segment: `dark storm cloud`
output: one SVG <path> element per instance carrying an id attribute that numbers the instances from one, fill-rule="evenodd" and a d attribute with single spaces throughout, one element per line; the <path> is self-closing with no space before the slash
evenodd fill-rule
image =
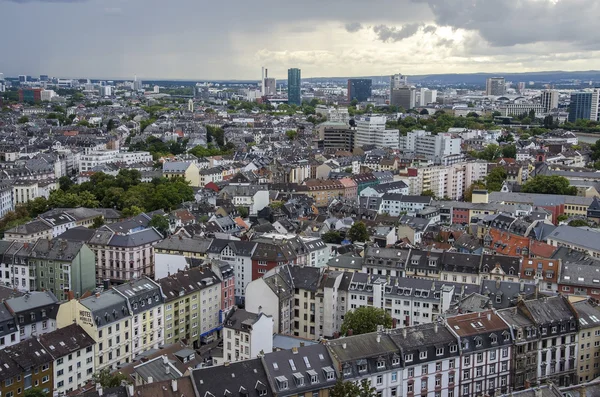
<path id="1" fill-rule="evenodd" d="M 387 25 L 378 25 L 373 27 L 373 30 L 377 36 L 380 41 L 387 42 L 395 42 L 400 41 L 415 35 L 423 24 L 421 23 L 413 23 L 407 24 L 399 28 L 386 26 Z"/>
<path id="2" fill-rule="evenodd" d="M 363 28 L 362 24 L 358 22 L 348 22 L 350 23 L 346 23 L 344 26 L 347 32 L 352 33 L 353 33 L 357 32 Z"/>

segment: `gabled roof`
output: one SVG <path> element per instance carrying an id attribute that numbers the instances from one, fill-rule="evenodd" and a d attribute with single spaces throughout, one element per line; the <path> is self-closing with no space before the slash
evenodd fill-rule
<path id="1" fill-rule="evenodd" d="M 39 341 L 46 349 L 50 353 L 54 359 L 57 359 L 71 353 L 94 346 L 95 342 L 85 331 L 79 324 L 71 324 L 67 326 L 39 336 Z"/>
<path id="2" fill-rule="evenodd" d="M 215 397 L 228 396 L 227 392 L 233 397 L 243 397 L 273 396 L 267 375 L 264 369 L 261 359 L 255 359 L 237 362 L 226 365 L 196 369 L 192 371 L 191 376 L 195 389 L 200 397 Z"/>

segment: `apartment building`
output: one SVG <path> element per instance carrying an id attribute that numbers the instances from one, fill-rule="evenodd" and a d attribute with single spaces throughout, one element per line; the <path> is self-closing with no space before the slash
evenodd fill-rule
<path id="1" fill-rule="evenodd" d="M 120 294 L 127 300 L 128 308 L 132 316 L 132 357 L 151 349 L 156 349 L 164 344 L 164 299 L 159 284 L 146 277 L 113 287 Z"/>
<path id="2" fill-rule="evenodd" d="M 396 387 L 392 386 L 389 397 L 406 396 L 459 396 L 459 384 L 460 354 L 458 342 L 455 336 L 441 324 L 437 322 L 432 324 L 424 324 L 392 331 L 389 336 L 399 348 L 399 354 L 396 360 L 401 360 L 402 364 L 397 376 L 392 374 L 392 379 L 397 379 L 400 385 Z"/>
<path id="3" fill-rule="evenodd" d="M 600 310 L 595 302 L 590 300 L 582 300 L 577 302 L 573 302 L 572 306 L 576 312 L 579 322 L 579 331 L 578 340 L 579 346 L 578 353 L 576 382 L 581 383 L 593 380 L 600 376 Z"/>
<path id="4" fill-rule="evenodd" d="M 3 368 L 0 372 L 0 389 L 4 397 L 16 397 L 24 394 L 26 390 L 33 388 L 40 388 L 44 393 L 48 393 L 52 391 L 54 383 L 53 374 L 53 358 L 37 339 L 32 338 L 6 348 L 0 352 L 0 360 Z"/>
<path id="5" fill-rule="evenodd" d="M 59 306 L 59 302 L 52 292 L 48 291 L 44 292 L 28 292 L 21 296 L 8 299 L 4 301 L 4 305 L 15 318 L 17 327 L 19 331 L 19 340 L 23 341 L 30 338 L 34 338 L 52 331 L 56 330 L 57 326 L 56 322 Z"/>
<path id="6" fill-rule="evenodd" d="M 174 162 L 164 162 L 162 172 L 163 170 L 163 176 L 167 178 L 181 177 L 182 178 L 189 182 L 191 186 L 198 187 L 205 186 L 203 185 L 209 182 L 202 184 L 200 173 L 200 170 L 195 162 L 172 161 Z M 221 175 L 220 170 L 218 175 Z"/>
<path id="7" fill-rule="evenodd" d="M 539 337 L 537 343 L 537 355 L 538 369 L 537 378 L 539 383 L 546 383 L 551 382 L 562 387 L 576 383 L 577 370 L 576 363 L 578 352 L 578 336 L 579 330 L 575 311 L 565 297 L 561 296 L 519 302 L 517 308 L 537 324 Z"/>
<path id="8" fill-rule="evenodd" d="M 241 305 L 245 300 L 245 290 L 248 283 L 252 281 L 253 277 L 252 271 L 253 269 L 252 260 L 252 256 L 258 244 L 251 241 L 240 241 L 220 239 L 213 239 L 206 251 L 207 258 L 217 259 L 225 262 L 232 266 L 235 280 L 235 287 L 234 291 L 236 303 Z"/>
<path id="9" fill-rule="evenodd" d="M 494 311 L 486 311 L 451 317 L 446 320 L 448 328 L 458 339 L 461 356 L 461 360 L 459 368 L 460 396 L 478 396 L 484 394 L 494 395 L 498 391 L 505 393 L 509 392 L 512 370 L 512 341 L 509 327 Z"/>
<path id="10" fill-rule="evenodd" d="M 223 359 L 227 362 L 240 361 L 252 359 L 273 351 L 273 318 L 263 313 L 252 313 L 242 309 L 238 309 L 231 312 L 229 316 L 225 321 L 223 325 Z"/>
<path id="11" fill-rule="evenodd" d="M 172 344 L 184 338 L 196 348 L 200 347 L 201 340 L 209 341 L 214 338 L 214 334 L 221 325 L 221 303 L 222 291 L 221 278 L 210 269 L 203 267 L 196 267 L 185 271 L 181 271 L 159 280 L 164 297 L 164 344 Z"/>
<path id="12" fill-rule="evenodd" d="M 203 258 L 207 257 L 207 251 L 212 242 L 212 239 L 196 238 L 191 238 L 183 236 L 181 234 L 174 236 L 170 236 L 154 245 L 154 254 L 174 254 L 186 257 L 187 258 Z"/>
<path id="13" fill-rule="evenodd" d="M 65 394 L 81 387 L 91 381 L 95 372 L 94 361 L 94 347 L 95 341 L 86 333 L 82 327 L 76 324 L 72 324 L 43 335 L 39 336 L 39 342 L 51 356 L 53 360 L 53 385 L 54 393 Z"/>
<path id="14" fill-rule="evenodd" d="M 80 325 L 89 336 L 95 341 L 94 350 L 94 366 L 97 372 L 107 368 L 113 370 L 120 366 L 132 361 L 132 335 L 131 331 L 132 317 L 127 300 L 116 290 L 109 290 L 80 300 L 74 299 L 62 304 L 59 309 L 57 324 L 59 328 L 65 327 L 74 323 Z"/>

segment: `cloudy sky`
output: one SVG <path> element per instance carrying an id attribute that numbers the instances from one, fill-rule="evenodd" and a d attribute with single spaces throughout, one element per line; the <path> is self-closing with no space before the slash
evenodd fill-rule
<path id="1" fill-rule="evenodd" d="M 381 75 L 396 73 L 419 74 L 475 72 L 519 72 L 549 70 L 581 70 L 600 69 L 600 30 L 596 27 L 600 12 L 600 1 L 590 0 L 226 0 L 0 0 L 0 71 L 6 76 L 47 74 L 62 77 L 125 78 L 208 79 L 259 79 L 261 65 L 267 67 L 273 77 L 286 78 L 288 67 L 301 67 L 303 77 Z"/>

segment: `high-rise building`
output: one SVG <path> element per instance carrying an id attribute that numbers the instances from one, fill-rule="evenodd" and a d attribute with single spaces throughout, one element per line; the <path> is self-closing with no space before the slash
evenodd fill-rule
<path id="1" fill-rule="evenodd" d="M 40 82 L 45 82 L 49 81 L 49 79 L 48 75 L 40 75 Z"/>
<path id="2" fill-rule="evenodd" d="M 0 81 L 4 81 L 4 74 L 2 73 L 0 73 Z"/>
<path id="3" fill-rule="evenodd" d="M 157 85 L 156 84 L 153 88 L 153 92 L 156 93 L 160 93 L 160 87 Z"/>
<path id="4" fill-rule="evenodd" d="M 493 77 L 487 79 L 486 84 L 486 95 L 491 96 L 501 96 L 505 94 L 505 77 Z"/>
<path id="5" fill-rule="evenodd" d="M 274 78 L 270 78 L 266 77 L 264 80 L 264 84 L 265 90 L 263 93 L 264 96 L 269 96 L 276 95 L 277 92 L 276 87 L 276 79 Z"/>
<path id="6" fill-rule="evenodd" d="M 390 105 L 401 107 L 407 110 L 414 108 L 416 104 L 416 88 L 408 86 L 404 86 L 402 87 L 394 88 L 391 92 L 390 101 Z"/>
<path id="7" fill-rule="evenodd" d="M 371 97 L 372 93 L 372 79 L 348 79 L 348 101 L 351 101 L 355 99 L 359 102 L 365 102 Z"/>
<path id="8" fill-rule="evenodd" d="M 544 90 L 541 95 L 541 104 L 546 112 L 549 112 L 554 109 L 558 108 L 558 100 L 559 98 L 558 91 L 554 90 Z"/>
<path id="9" fill-rule="evenodd" d="M 194 103 L 192 99 L 191 98 L 188 102 L 188 111 L 190 112 L 194 112 Z"/>
<path id="10" fill-rule="evenodd" d="M 142 81 L 137 79 L 137 75 L 134 79 L 133 86 L 133 90 L 136 91 L 140 91 L 142 88 Z"/>
<path id="11" fill-rule="evenodd" d="M 437 90 L 431 90 L 427 88 L 421 88 L 419 102 L 420 106 L 425 106 L 431 103 L 435 103 L 437 99 Z"/>
<path id="12" fill-rule="evenodd" d="M 354 142 L 355 148 L 361 147 L 365 145 L 374 145 L 381 148 L 385 147 L 392 148 L 398 148 L 399 142 L 399 130 L 386 130 L 386 116 L 363 116 L 361 117 L 356 117 L 356 129 L 354 137 Z"/>
<path id="13" fill-rule="evenodd" d="M 301 70 L 297 68 L 288 69 L 288 104 L 300 106 L 301 104 Z"/>
<path id="14" fill-rule="evenodd" d="M 19 75 L 19 83 L 26 83 L 27 81 L 27 75 Z"/>
<path id="15" fill-rule="evenodd" d="M 408 81 L 407 76 L 400 74 L 396 74 L 391 76 L 390 81 L 390 91 L 394 90 L 396 88 L 404 87 L 408 85 Z"/>
<path id="16" fill-rule="evenodd" d="M 577 92 L 571 94 L 571 98 L 570 102 L 569 111 L 568 122 L 574 122 L 579 119 L 591 119 L 592 107 L 594 93 L 590 92 Z"/>
<path id="17" fill-rule="evenodd" d="M 19 102 L 37 103 L 41 102 L 41 93 L 43 90 L 39 88 L 34 89 L 30 88 L 26 88 L 22 89 L 19 89 L 18 95 L 19 97 Z"/>
<path id="18" fill-rule="evenodd" d="M 592 101 L 590 113 L 590 120 L 595 121 L 599 121 L 600 119 L 600 88 L 594 88 L 593 92 L 592 93 Z"/>

